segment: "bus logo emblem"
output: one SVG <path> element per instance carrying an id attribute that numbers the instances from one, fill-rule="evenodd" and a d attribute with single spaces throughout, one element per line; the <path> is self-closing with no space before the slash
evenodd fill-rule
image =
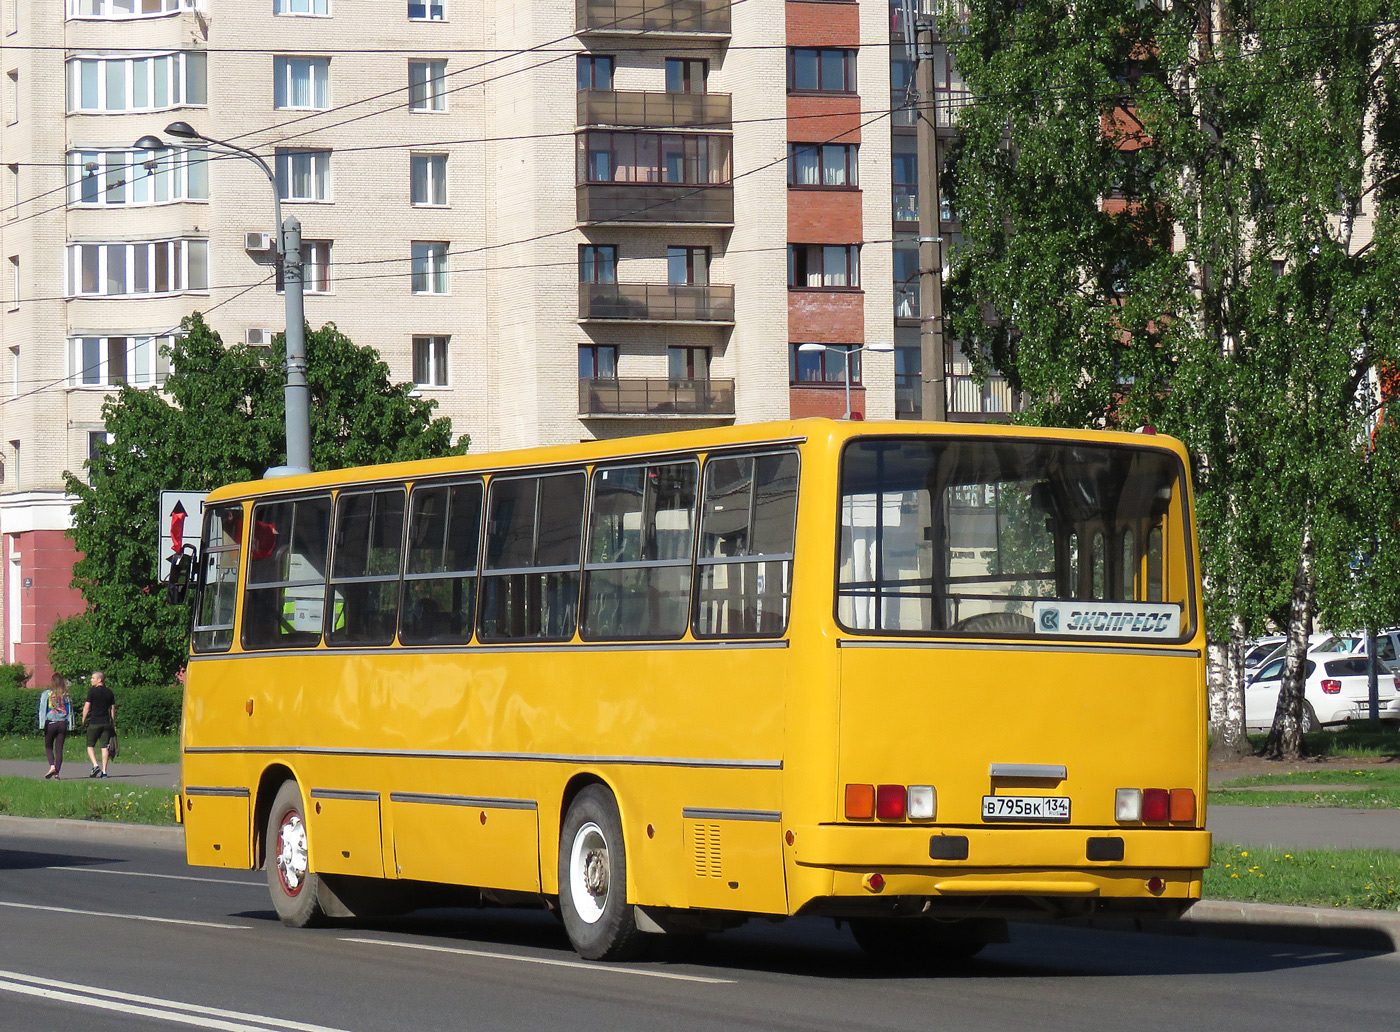
<path id="1" fill-rule="evenodd" d="M 1050 633 L 1059 631 L 1059 611 L 1055 609 L 1047 608 L 1041 611 L 1039 621 L 1041 630 Z"/>

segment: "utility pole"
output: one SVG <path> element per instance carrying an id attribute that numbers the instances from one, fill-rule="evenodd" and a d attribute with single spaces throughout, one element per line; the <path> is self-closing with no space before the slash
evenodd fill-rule
<path id="1" fill-rule="evenodd" d="M 938 179 L 937 110 L 934 76 L 934 22 L 923 19 L 917 23 L 916 110 L 919 211 L 919 295 L 921 374 L 921 415 L 924 420 L 947 420 L 946 348 L 943 331 L 941 198 Z M 912 3 L 904 11 L 911 13 Z"/>

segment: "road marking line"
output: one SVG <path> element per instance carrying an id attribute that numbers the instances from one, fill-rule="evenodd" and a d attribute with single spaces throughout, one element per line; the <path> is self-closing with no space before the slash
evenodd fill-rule
<path id="1" fill-rule="evenodd" d="M 261 888 L 264 884 L 260 881 L 238 881 L 227 879 L 217 879 L 194 876 L 174 875 L 135 871 L 116 870 L 97 867 L 71 866 L 51 866 L 49 870 L 83 873 L 94 873 L 160 879 Z"/>
<path id="2" fill-rule="evenodd" d="M 6 901 L 0 901 L 0 907 L 77 915 L 113 918 L 146 922 L 223 929 L 248 930 L 251 926 L 157 917 L 145 915 L 105 912 L 53 906 L 47 906 Z"/>
<path id="3" fill-rule="evenodd" d="M 9 971 L 0 971 L 0 990 L 60 1002 L 158 1019 L 228 1032 L 266 1032 L 270 1029 L 283 1029 L 295 1032 L 346 1032 L 340 1029 L 246 1013 L 70 983 Z"/>
<path id="4" fill-rule="evenodd" d="M 579 969 L 596 972 L 611 973 L 708 984 L 736 984 L 734 980 L 600 964 L 582 961 L 572 961 L 452 947 L 367 938 L 341 937 L 341 941 L 470 956 L 483 958 Z"/>

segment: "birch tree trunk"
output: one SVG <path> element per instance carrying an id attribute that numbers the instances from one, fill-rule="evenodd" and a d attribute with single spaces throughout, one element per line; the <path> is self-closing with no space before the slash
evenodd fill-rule
<path id="1" fill-rule="evenodd" d="M 1263 751 L 1264 757 L 1272 759 L 1297 759 L 1302 757 L 1302 733 L 1307 645 L 1312 631 L 1312 618 L 1316 585 L 1314 565 L 1314 541 L 1310 524 L 1305 522 L 1294 581 L 1283 675 L 1279 699 L 1271 729 Z"/>
<path id="2" fill-rule="evenodd" d="M 1214 760 L 1229 760 L 1250 754 L 1249 742 L 1245 732 L 1244 695 L 1244 668 L 1243 659 L 1246 631 L 1244 618 L 1237 613 L 1231 616 L 1229 637 L 1226 642 L 1210 647 L 1211 655 L 1208 669 L 1212 672 L 1210 682 L 1212 734 L 1210 757 Z"/>

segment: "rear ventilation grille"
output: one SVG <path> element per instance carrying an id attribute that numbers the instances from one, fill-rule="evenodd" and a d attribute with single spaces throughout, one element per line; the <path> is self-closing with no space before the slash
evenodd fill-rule
<path id="1" fill-rule="evenodd" d="M 722 878 L 722 854 L 720 830 L 719 825 L 696 823 L 692 825 L 693 832 L 695 875 L 702 878 Z"/>

